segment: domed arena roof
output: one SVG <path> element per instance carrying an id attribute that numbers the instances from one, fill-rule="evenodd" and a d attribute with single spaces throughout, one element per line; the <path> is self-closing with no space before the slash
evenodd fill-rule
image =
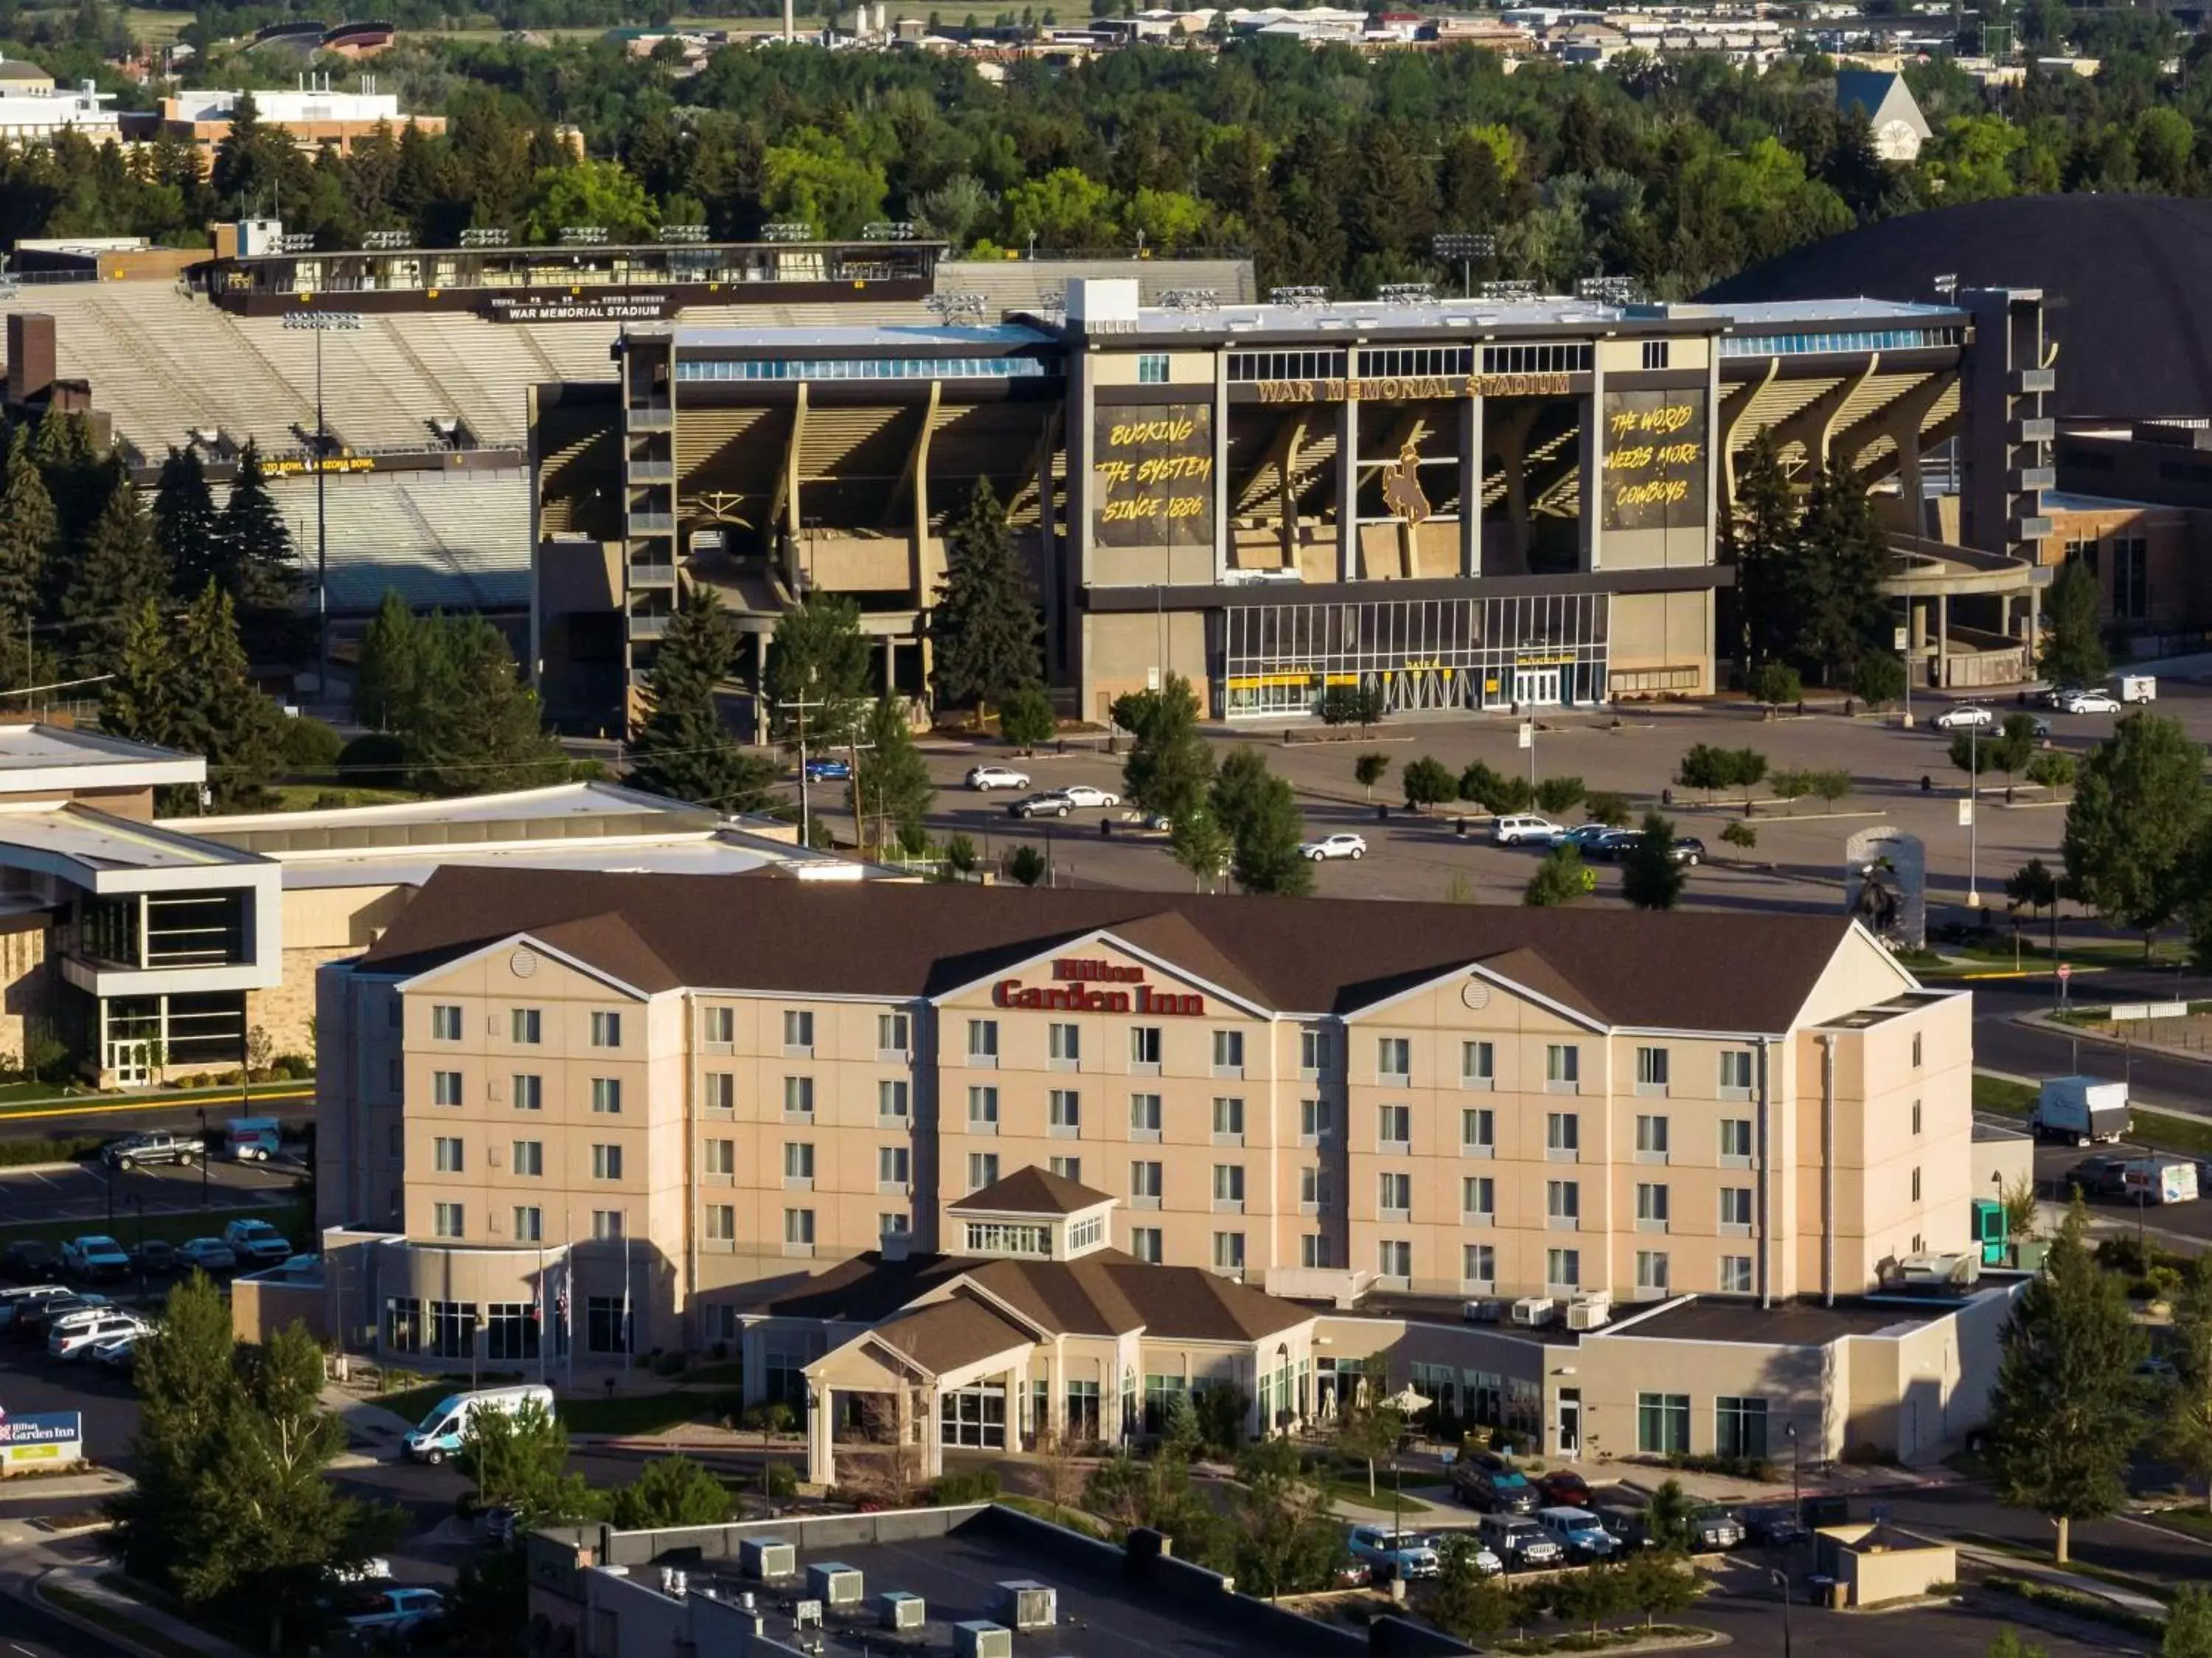
<path id="1" fill-rule="evenodd" d="M 2212 417 L 2212 201 L 2146 196 L 2075 194 L 1991 200 L 1888 219 L 1791 252 L 1718 284 L 1703 298 L 1741 302 L 1862 296 L 1897 301 L 1936 299 L 1935 277 L 1954 273 L 1960 286 L 2042 290 L 2048 332 L 2059 348 L 2048 413 L 2066 422 Z"/>

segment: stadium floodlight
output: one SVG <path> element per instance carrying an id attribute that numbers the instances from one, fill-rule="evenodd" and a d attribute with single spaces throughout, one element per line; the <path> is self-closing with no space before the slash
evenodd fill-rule
<path id="1" fill-rule="evenodd" d="M 1938 296 L 1948 301 L 1954 297 L 1960 278 L 1955 271 L 1936 275 L 1933 279 L 1933 289 Z"/>
<path id="2" fill-rule="evenodd" d="M 1529 300 L 1536 296 L 1537 287 L 1534 282 L 1522 279 L 1486 280 L 1480 288 L 1480 296 L 1486 301 L 1511 302 Z"/>
<path id="3" fill-rule="evenodd" d="M 815 240 L 815 230 L 811 222 L 769 222 L 762 227 L 761 234 L 763 241 L 773 243 L 804 242 Z"/>
<path id="4" fill-rule="evenodd" d="M 1496 248 L 1495 237 L 1486 233 L 1447 231 L 1436 233 L 1432 238 L 1432 253 L 1437 259 L 1462 261 L 1494 258 Z"/>
<path id="5" fill-rule="evenodd" d="M 1328 290 L 1324 286 L 1316 285 L 1275 286 L 1268 290 L 1269 303 L 1294 308 L 1316 308 L 1326 305 L 1328 301 Z"/>
<path id="6" fill-rule="evenodd" d="M 313 251 L 316 241 L 313 233 L 285 233 L 277 238 L 277 248 L 280 253 L 295 253 Z"/>
<path id="7" fill-rule="evenodd" d="M 1414 306 L 1437 303 L 1431 284 L 1425 283 L 1402 283 L 1381 285 L 1377 290 L 1377 302 L 1384 305 Z"/>
<path id="8" fill-rule="evenodd" d="M 485 227 L 462 229 L 459 245 L 465 249 L 483 249 L 503 248 L 510 246 L 510 233 L 507 229 Z"/>
<path id="9" fill-rule="evenodd" d="M 917 227 L 911 222 L 876 221 L 866 224 L 860 238 L 866 241 L 909 241 L 915 238 Z"/>
<path id="10" fill-rule="evenodd" d="M 407 247 L 412 241 L 411 233 L 403 229 L 377 229 L 366 232 L 362 239 L 364 249 L 369 251 L 393 251 Z"/>
<path id="11" fill-rule="evenodd" d="M 989 320 L 989 299 L 983 292 L 936 292 L 927 296 L 925 304 L 941 321 L 948 325 L 968 324 L 981 326 Z"/>
<path id="12" fill-rule="evenodd" d="M 1159 297 L 1163 308 L 1174 311 L 1218 311 L 1220 305 L 1218 290 L 1212 288 L 1175 288 L 1164 290 Z"/>
<path id="13" fill-rule="evenodd" d="M 329 608 L 327 582 L 327 539 L 325 501 L 325 464 L 331 448 L 323 396 L 322 338 L 325 332 L 358 331 L 363 321 L 359 314 L 340 311 L 307 310 L 286 314 L 282 320 L 284 328 L 312 332 L 315 344 L 315 436 L 314 450 L 317 548 L 318 695 L 329 698 Z"/>
<path id="14" fill-rule="evenodd" d="M 1639 285 L 1634 277 L 1623 275 L 1601 275 L 1579 278 L 1577 286 L 1577 298 L 1623 306 L 1633 302 L 1641 296 Z"/>
<path id="15" fill-rule="evenodd" d="M 598 246 L 605 244 L 610 238 L 606 227 L 597 225 L 572 225 L 561 227 L 558 233 L 560 244 L 566 247 Z"/>
<path id="16" fill-rule="evenodd" d="M 708 236 L 708 226 L 699 223 L 665 224 L 657 228 L 654 239 L 664 243 L 699 243 L 706 241 Z"/>

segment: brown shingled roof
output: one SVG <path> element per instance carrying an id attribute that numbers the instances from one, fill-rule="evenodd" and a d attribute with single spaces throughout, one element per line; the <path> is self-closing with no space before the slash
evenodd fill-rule
<path id="1" fill-rule="evenodd" d="M 951 1298 L 901 1313 L 875 1326 L 872 1335 L 937 1375 L 1031 1343 L 1032 1338 L 977 1299 L 957 1295 Z"/>
<path id="2" fill-rule="evenodd" d="M 1538 908 L 866 882 L 818 884 L 665 874 L 616 874 L 445 866 L 363 959 L 369 968 L 410 974 L 521 933 L 558 934 L 560 948 L 649 991 L 678 987 L 900 997 L 942 993 L 1096 931 L 1128 930 L 1151 954 L 1189 961 L 1188 970 L 1257 1002 L 1285 1013 L 1348 1012 L 1477 960 L 1542 962 L 1542 991 L 1616 1026 L 1781 1032 L 1793 1021 L 1849 929 L 1844 915 L 1646 911 L 1583 906 Z"/>
<path id="3" fill-rule="evenodd" d="M 1065 1216 L 1113 1201 L 1111 1196 L 1030 1164 L 948 1205 L 952 1211 L 978 1211 Z"/>

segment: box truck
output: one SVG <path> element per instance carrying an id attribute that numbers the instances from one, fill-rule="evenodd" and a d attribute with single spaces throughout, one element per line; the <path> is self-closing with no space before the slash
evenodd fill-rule
<path id="1" fill-rule="evenodd" d="M 2131 1131 L 2126 1083 L 2072 1075 L 2043 1082 L 2038 1100 L 2028 1115 L 2028 1131 L 2037 1137 L 2068 1141 L 2078 1146 L 2120 1141 Z"/>

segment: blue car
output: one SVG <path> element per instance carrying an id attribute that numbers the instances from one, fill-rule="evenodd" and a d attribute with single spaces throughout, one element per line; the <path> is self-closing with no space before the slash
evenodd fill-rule
<path id="1" fill-rule="evenodd" d="M 803 770 L 808 782 L 848 781 L 853 774 L 850 764 L 845 759 L 831 758 L 817 758 L 807 760 Z"/>

